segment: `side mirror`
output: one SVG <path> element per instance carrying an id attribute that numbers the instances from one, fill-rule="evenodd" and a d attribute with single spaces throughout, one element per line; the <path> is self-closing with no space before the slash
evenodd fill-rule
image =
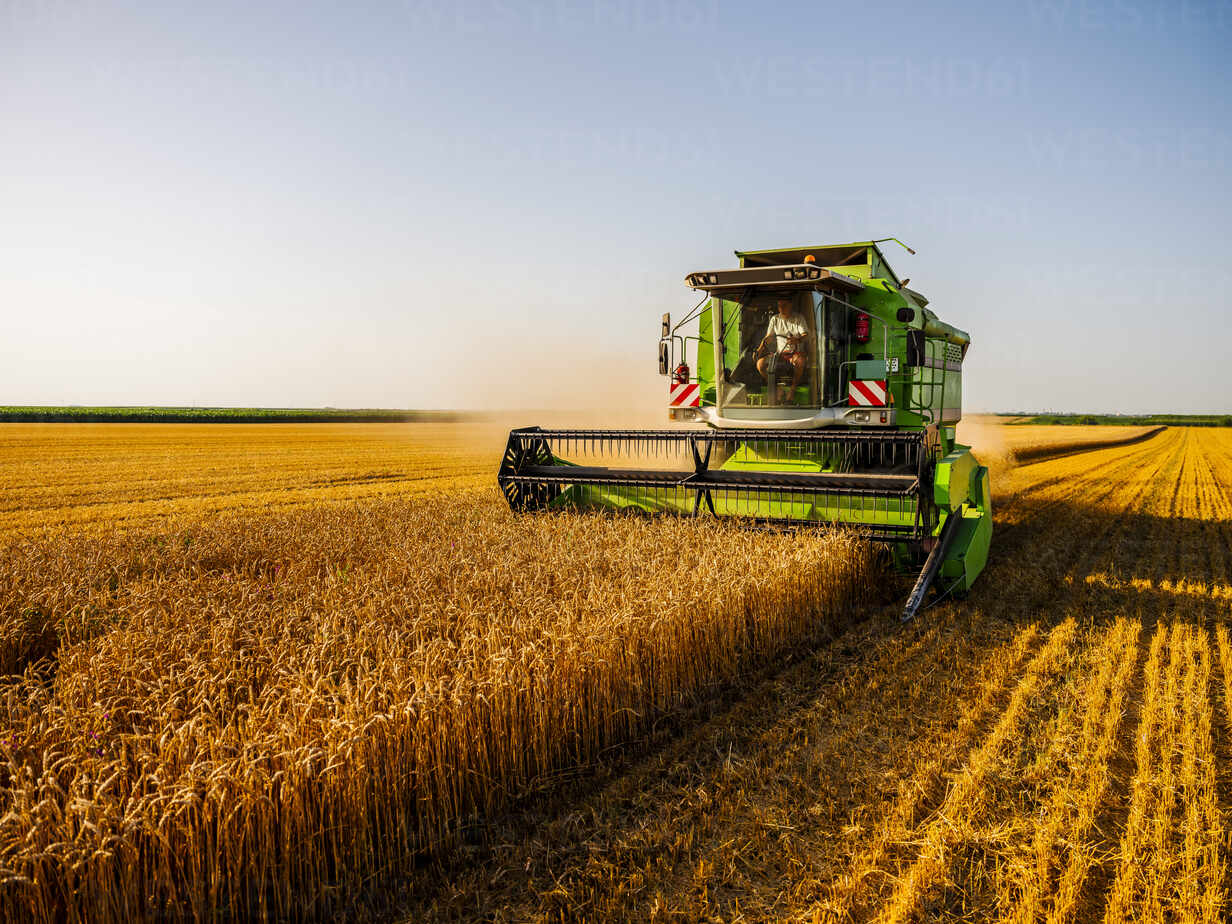
<path id="1" fill-rule="evenodd" d="M 662 315 L 661 338 L 668 338 L 670 335 L 670 313 L 666 313 Z"/>
<path id="2" fill-rule="evenodd" d="M 659 374 L 665 376 L 669 374 L 669 366 L 670 364 L 668 343 L 660 341 L 659 346 Z"/>

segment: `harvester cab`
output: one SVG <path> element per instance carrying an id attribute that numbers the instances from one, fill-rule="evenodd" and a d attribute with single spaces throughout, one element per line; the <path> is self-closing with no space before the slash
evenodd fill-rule
<path id="1" fill-rule="evenodd" d="M 681 514 L 731 516 L 780 525 L 841 525 L 890 546 L 897 566 L 920 572 L 903 614 L 914 617 L 934 583 L 942 593 L 964 593 L 984 567 L 992 535 L 989 473 L 955 437 L 962 410 L 962 365 L 971 341 L 967 333 L 939 320 L 924 297 L 894 273 L 875 240 L 848 244 L 737 252 L 738 268 L 690 272 L 685 283 L 704 296 L 676 325 L 663 316 L 658 356 L 660 373 L 668 377 L 668 415 L 678 426 L 663 430 L 549 430 L 533 427 L 511 431 L 497 480 L 515 512 L 569 506 Z M 612 453 L 646 457 L 637 468 L 610 465 Z"/>

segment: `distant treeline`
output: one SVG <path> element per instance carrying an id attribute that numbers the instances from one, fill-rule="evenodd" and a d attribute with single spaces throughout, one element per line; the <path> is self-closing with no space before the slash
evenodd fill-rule
<path id="1" fill-rule="evenodd" d="M 456 411 L 377 409 L 293 408 L 215 408 L 193 407 L 42 407 L 0 406 L 0 422 L 53 422 L 200 423 L 293 423 L 340 422 L 460 422 L 478 416 Z"/>
<path id="2" fill-rule="evenodd" d="M 1012 423 L 1019 424 L 1064 425 L 1114 425 L 1137 426 L 1196 426 L 1203 427 L 1226 426 L 1232 427 L 1232 415 L 1175 415 L 1171 414 L 1137 415 L 1050 414 L 1027 416 Z"/>

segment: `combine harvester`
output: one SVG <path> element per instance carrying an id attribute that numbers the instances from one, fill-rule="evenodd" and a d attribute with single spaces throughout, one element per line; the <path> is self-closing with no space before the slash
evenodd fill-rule
<path id="1" fill-rule="evenodd" d="M 673 421 L 706 425 L 663 430 L 589 430 L 524 428 L 511 431 L 497 480 L 514 512 L 573 506 L 679 514 L 731 516 L 778 525 L 840 524 L 890 546 L 898 569 L 920 572 L 902 618 L 914 618 L 935 580 L 941 593 L 965 593 L 986 564 L 992 530 L 989 476 L 967 447 L 956 442 L 955 426 L 961 417 L 961 375 L 970 337 L 927 310 L 928 300 L 895 274 L 877 245 L 886 240 L 736 253 L 740 268 L 690 273 L 685 282 L 706 296 L 675 326 L 663 315 L 658 371 L 669 378 L 669 415 Z M 579 455 L 633 454 L 678 460 L 671 470 L 571 463 Z"/>

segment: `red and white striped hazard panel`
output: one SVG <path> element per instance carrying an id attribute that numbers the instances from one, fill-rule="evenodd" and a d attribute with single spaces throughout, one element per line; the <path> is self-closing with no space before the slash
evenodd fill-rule
<path id="1" fill-rule="evenodd" d="M 849 382 L 849 406 L 865 406 L 882 407 L 887 405 L 887 383 L 883 380 L 854 380 Z"/>
<path id="2" fill-rule="evenodd" d="M 700 385 L 695 383 L 672 383 L 669 392 L 669 407 L 700 407 Z"/>

